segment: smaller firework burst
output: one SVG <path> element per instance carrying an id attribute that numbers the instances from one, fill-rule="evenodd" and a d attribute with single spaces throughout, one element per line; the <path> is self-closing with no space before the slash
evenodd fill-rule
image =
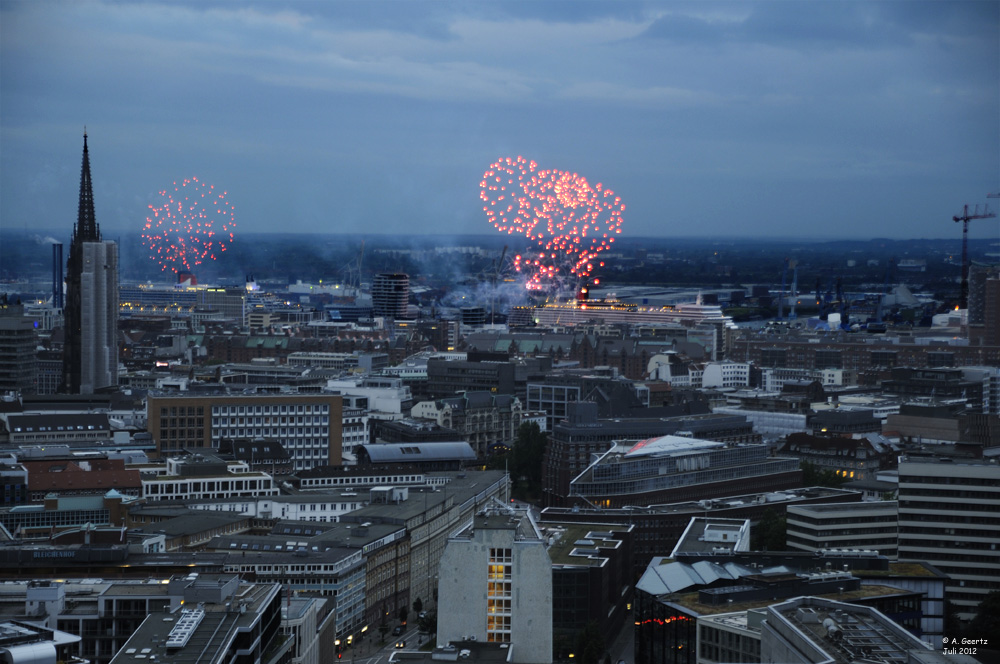
<path id="1" fill-rule="evenodd" d="M 162 270 L 175 272 L 190 271 L 196 266 L 206 262 L 216 260 L 234 240 L 234 208 L 226 199 L 227 193 L 192 177 L 173 184 L 172 189 L 160 191 L 158 204 L 149 204 L 150 213 L 146 220 L 142 234 L 144 243 L 150 251 L 150 257 L 160 265 Z"/>

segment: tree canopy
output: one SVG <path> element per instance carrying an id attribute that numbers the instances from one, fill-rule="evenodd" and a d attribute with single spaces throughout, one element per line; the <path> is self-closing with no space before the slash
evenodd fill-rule
<path id="1" fill-rule="evenodd" d="M 514 498 L 528 502 L 537 502 L 541 496 L 543 458 L 548 439 L 547 434 L 543 433 L 537 423 L 532 422 L 521 425 L 513 445 L 506 453 L 494 455 L 486 466 L 491 469 L 505 469 L 509 472 L 512 484 L 512 494 Z"/>

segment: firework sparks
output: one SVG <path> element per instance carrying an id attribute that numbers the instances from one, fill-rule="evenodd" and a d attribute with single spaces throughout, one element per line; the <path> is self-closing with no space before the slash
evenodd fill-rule
<path id="1" fill-rule="evenodd" d="M 515 269 L 529 273 L 527 288 L 542 289 L 565 278 L 586 278 L 602 263 L 596 260 L 600 253 L 609 249 L 621 232 L 622 216 L 625 207 L 620 198 L 600 183 L 591 186 L 585 178 L 575 173 L 538 168 L 538 163 L 520 157 L 499 159 L 487 169 L 480 184 L 480 196 L 487 219 L 499 232 L 510 234 L 519 233 L 536 243 L 536 248 L 524 255 L 515 256 Z"/>
<path id="2" fill-rule="evenodd" d="M 159 263 L 162 270 L 176 273 L 183 270 L 191 270 L 196 266 L 208 261 L 213 261 L 226 250 L 234 238 L 234 209 L 226 200 L 226 192 L 201 182 L 196 177 L 173 183 L 173 189 L 159 192 L 160 200 L 158 205 L 150 204 L 143 232 L 144 244 L 150 249 L 150 257 Z"/>

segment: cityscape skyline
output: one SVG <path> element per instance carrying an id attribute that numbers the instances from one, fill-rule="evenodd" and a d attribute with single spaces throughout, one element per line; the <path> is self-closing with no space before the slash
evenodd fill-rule
<path id="1" fill-rule="evenodd" d="M 52 300 L 5 291 L 0 305 L 0 449 L 4 454 L 1 519 L 9 594 L 0 621 L 0 650 L 42 664 L 131 664 L 137 660 L 320 664 L 334 655 L 372 664 L 403 650 L 411 661 L 460 660 L 529 664 L 757 661 L 807 664 L 821 658 L 855 663 L 878 651 L 885 660 L 971 664 L 995 660 L 998 544 L 1000 367 L 998 266 L 955 261 L 954 242 L 871 240 L 798 246 L 804 276 L 819 269 L 815 295 L 798 293 L 799 260 L 784 257 L 780 291 L 769 285 L 769 267 L 791 243 L 658 240 L 603 254 L 623 281 L 638 276 L 643 283 L 603 300 L 583 286 L 569 303 L 538 299 L 495 316 L 504 252 L 395 236 L 396 249 L 371 248 L 377 258 L 430 267 L 439 279 L 410 288 L 409 273 L 377 271 L 365 284 L 358 254 L 344 282 L 206 285 L 185 272 L 182 288 L 119 283 L 118 243 L 103 239 L 96 218 L 87 137 L 84 133 L 79 199 L 61 306 L 62 244 L 52 246 Z M 312 262 L 327 275 L 334 264 L 315 253 L 320 235 L 268 240 L 276 264 Z M 564 204 L 564 175 L 548 173 L 524 189 L 545 214 Z M 2 272 L 37 274 L 38 261 L 17 248 L 48 246 L 15 228 Z M 455 288 L 492 284 L 488 306 L 442 306 Z M 585 239 L 591 219 L 568 215 L 559 241 Z M 193 201 L 186 210 L 222 210 L 221 196 L 200 187 L 207 202 Z M 569 186 L 594 210 L 592 192 L 573 175 Z M 194 263 L 215 239 L 195 232 Z M 832 271 L 846 271 L 861 293 L 846 292 Z M 196 228 L 207 226 L 201 216 L 170 206 Z M 915 293 L 894 279 L 906 273 L 921 282 Z M 952 308 L 958 267 L 962 268 L 961 306 Z M 514 206 L 496 216 L 498 227 L 532 220 L 506 218 Z M 31 293 L 30 278 L 4 280 Z M 694 288 L 667 287 L 683 275 Z"/>
<path id="2" fill-rule="evenodd" d="M 95 146 L 96 215 L 109 238 L 140 233 L 159 192 L 191 176 L 227 191 L 239 232 L 486 235 L 492 232 L 479 197 L 479 184 L 491 162 L 521 156 L 613 189 L 624 201 L 622 238 L 712 236 L 778 238 L 947 238 L 959 235 L 951 218 L 966 204 L 982 203 L 1000 184 L 1000 97 L 997 93 L 1000 11 L 996 3 L 517 3 L 510 5 L 362 3 L 3 3 L 0 97 L 0 217 L 7 228 L 61 227 L 75 210 L 73 164 L 85 124 Z M 987 220 L 970 226 L 970 238 L 999 238 L 1000 226 Z"/>

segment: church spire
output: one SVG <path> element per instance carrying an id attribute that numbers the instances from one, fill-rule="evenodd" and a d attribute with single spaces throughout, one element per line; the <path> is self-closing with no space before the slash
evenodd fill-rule
<path id="1" fill-rule="evenodd" d="M 94 207 L 86 129 L 85 129 L 79 200 L 78 219 L 73 239 L 85 242 L 100 241 L 101 239 L 99 227 L 97 223 Z"/>

